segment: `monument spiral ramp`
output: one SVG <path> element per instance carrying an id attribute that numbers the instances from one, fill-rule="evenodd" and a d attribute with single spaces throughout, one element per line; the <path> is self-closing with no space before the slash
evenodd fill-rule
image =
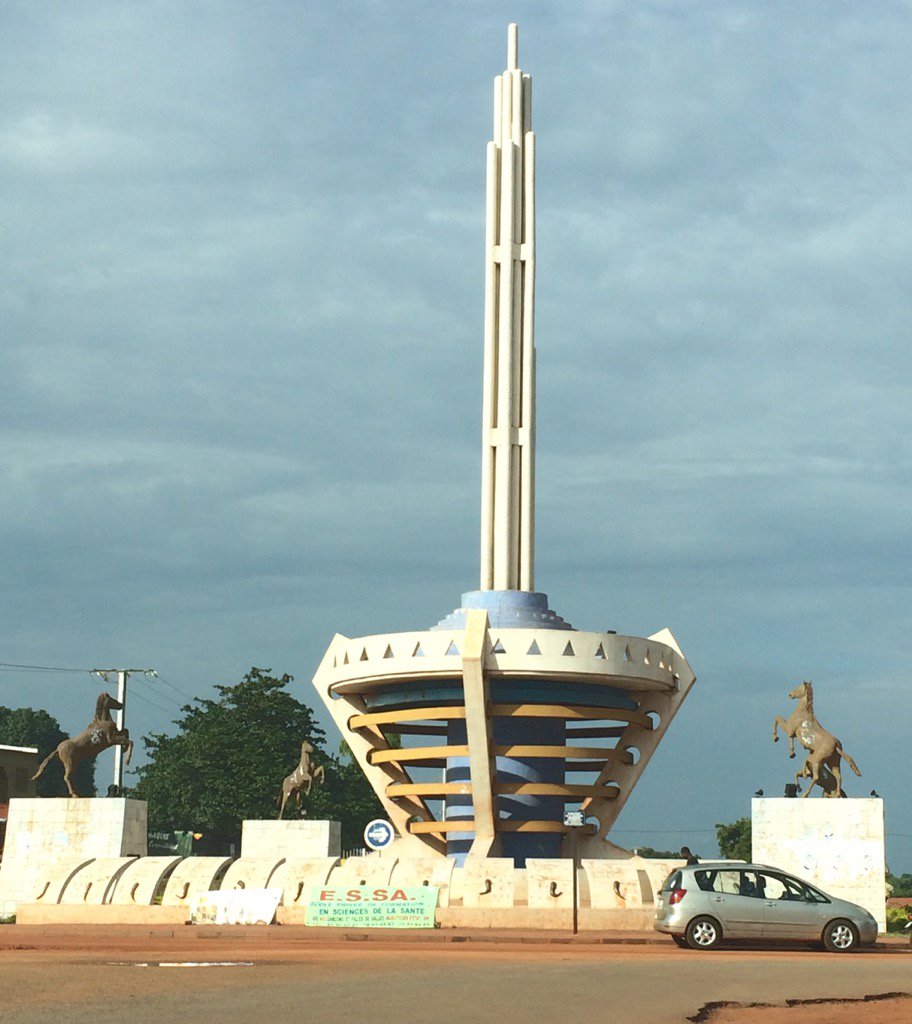
<path id="1" fill-rule="evenodd" d="M 352 638 L 335 636 L 313 682 L 404 842 L 403 851 L 512 856 L 521 864 L 528 856 L 561 856 L 565 809 L 582 807 L 591 821 L 591 840 L 604 839 L 693 683 L 693 672 L 668 630 L 647 638 L 556 628 L 493 628 L 486 608 L 465 608 L 465 627 Z"/>

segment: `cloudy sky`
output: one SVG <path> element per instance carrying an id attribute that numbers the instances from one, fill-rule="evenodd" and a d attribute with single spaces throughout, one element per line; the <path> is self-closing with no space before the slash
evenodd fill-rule
<path id="1" fill-rule="evenodd" d="M 483 166 L 493 77 L 504 68 L 506 23 L 520 22 L 520 64 L 534 76 L 538 164 L 538 586 L 575 627 L 645 635 L 670 626 L 700 680 L 617 825 L 618 842 L 714 850 L 714 823 L 749 814 L 753 790 L 779 795 L 795 768 L 770 731 L 796 681 L 815 680 L 818 714 L 863 769 L 848 791 L 885 796 L 890 866 L 912 872 L 912 802 L 908 794 L 910 658 L 902 646 L 910 611 L 912 422 L 909 293 L 912 199 L 909 44 L 912 10 L 907 2 L 515 2 L 55 2 L 7 0 L 0 8 L 0 663 L 67 667 L 154 666 L 167 682 L 137 682 L 129 716 L 133 733 L 168 730 L 184 698 L 239 679 L 252 664 L 296 675 L 295 695 L 311 701 L 310 678 L 334 631 L 356 636 L 433 624 L 477 586 L 483 266 Z M 86 674 L 0 671 L 0 704 L 46 707 L 71 731 L 86 724 L 98 686 Z"/>

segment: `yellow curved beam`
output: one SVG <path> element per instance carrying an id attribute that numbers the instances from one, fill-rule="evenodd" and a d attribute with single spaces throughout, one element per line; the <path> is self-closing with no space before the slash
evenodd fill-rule
<path id="1" fill-rule="evenodd" d="M 569 830 L 562 822 L 537 820 L 521 821 L 500 820 L 496 822 L 497 832 L 565 833 Z M 472 832 L 476 829 L 474 820 L 448 820 L 434 822 L 422 821 L 409 823 L 408 828 L 411 834 L 424 834 L 436 832 Z M 586 825 L 584 829 L 584 834 L 595 834 L 595 825 Z"/>
<path id="2" fill-rule="evenodd" d="M 386 750 L 377 750 L 369 753 L 369 764 L 379 764 L 389 762 L 406 762 L 445 758 L 449 757 L 468 756 L 468 744 L 461 745 L 425 747 L 401 748 Z"/>
<path id="3" fill-rule="evenodd" d="M 507 832 L 567 833 L 569 828 L 558 821 L 528 821 L 502 820 L 498 823 L 498 831 Z M 582 834 L 587 835 L 595 834 L 596 829 L 594 825 L 587 824 L 581 828 Z"/>
<path id="4" fill-rule="evenodd" d="M 533 717 L 562 718 L 572 720 L 596 720 L 622 721 L 638 725 L 647 730 L 652 730 L 652 720 L 643 712 L 625 709 L 564 705 L 517 704 L 495 705 L 490 706 L 490 714 L 499 717 Z M 369 713 L 354 715 L 347 721 L 350 729 L 410 722 L 452 720 L 465 719 L 465 708 L 461 706 L 438 706 Z"/>
<path id="5" fill-rule="evenodd" d="M 495 792 L 499 795 L 526 795 L 559 796 L 574 798 L 598 795 L 606 799 L 612 799 L 612 791 L 616 797 L 619 793 L 618 787 L 568 784 L 534 783 L 508 783 L 495 785 Z"/>
<path id="6" fill-rule="evenodd" d="M 597 760 L 600 766 L 607 761 L 617 761 L 630 764 L 634 763 L 632 757 L 628 752 L 610 748 L 596 747 L 581 747 L 550 745 L 529 745 L 514 744 L 502 746 L 495 746 L 492 751 L 496 756 L 509 757 L 563 758 L 589 759 Z M 460 745 L 400 748 L 372 751 L 368 757 L 369 763 L 374 764 L 423 761 L 468 756 L 468 744 Z"/>
<path id="7" fill-rule="evenodd" d="M 497 795 L 526 795 L 559 796 L 571 798 L 598 796 L 604 799 L 614 799 L 620 791 L 614 786 L 583 785 L 544 783 L 501 783 L 495 785 L 494 790 Z M 408 796 L 412 795 L 426 797 L 454 795 L 471 795 L 471 785 L 467 783 L 427 782 L 429 783 L 393 783 L 386 787 L 386 794 L 391 797 Z"/>
<path id="8" fill-rule="evenodd" d="M 437 706 L 439 707 L 414 708 L 392 711 L 367 713 L 354 715 L 348 720 L 349 728 L 354 729 L 382 725 L 390 725 L 403 722 L 446 720 L 452 719 L 457 720 L 465 718 L 465 708 L 461 706 Z"/>
<path id="9" fill-rule="evenodd" d="M 522 704 L 504 704 L 490 706 L 490 713 L 495 716 L 506 717 L 544 717 L 551 718 L 624 721 L 641 726 L 646 729 L 652 729 L 652 720 L 644 713 L 634 710 L 585 706 L 577 706 L 564 704 L 556 705 Z"/>
<path id="10" fill-rule="evenodd" d="M 475 820 L 457 820 L 430 821 L 419 821 L 409 822 L 408 831 L 413 834 L 424 834 L 436 832 L 474 832 L 476 827 Z"/>
<path id="11" fill-rule="evenodd" d="M 596 747 L 584 747 L 553 745 L 528 745 L 515 744 L 506 746 L 498 746 L 493 749 L 498 756 L 519 757 L 554 758 L 588 758 L 602 761 L 621 761 L 625 763 L 633 763 L 632 757 L 628 752 L 612 748 Z"/>
<path id="12" fill-rule="evenodd" d="M 604 758 L 598 760 L 588 761 L 578 761 L 568 762 L 565 766 L 565 771 L 569 773 L 578 772 L 583 773 L 600 772 L 606 768 L 606 762 Z M 629 765 L 633 765 L 633 758 L 627 755 L 617 759 L 614 763 L 620 763 Z"/>

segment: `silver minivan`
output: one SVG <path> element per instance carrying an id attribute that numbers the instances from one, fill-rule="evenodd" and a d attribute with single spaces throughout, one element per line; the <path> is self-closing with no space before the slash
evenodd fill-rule
<path id="1" fill-rule="evenodd" d="M 664 883 L 657 898 L 654 929 L 671 935 L 676 944 L 694 949 L 713 949 L 724 939 L 762 939 L 819 942 L 829 951 L 844 952 L 875 943 L 878 930 L 877 921 L 867 910 L 853 903 L 830 896 L 808 883 L 771 866 L 726 861 L 697 863 L 673 870 Z"/>

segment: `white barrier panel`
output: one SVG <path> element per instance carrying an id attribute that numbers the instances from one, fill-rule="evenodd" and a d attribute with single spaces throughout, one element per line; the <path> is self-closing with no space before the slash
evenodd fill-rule
<path id="1" fill-rule="evenodd" d="M 199 893 L 190 900 L 190 919 L 192 924 L 238 925 L 263 924 L 267 925 L 273 922 L 282 894 L 282 889 L 246 889 L 242 890 L 221 890 Z"/>

